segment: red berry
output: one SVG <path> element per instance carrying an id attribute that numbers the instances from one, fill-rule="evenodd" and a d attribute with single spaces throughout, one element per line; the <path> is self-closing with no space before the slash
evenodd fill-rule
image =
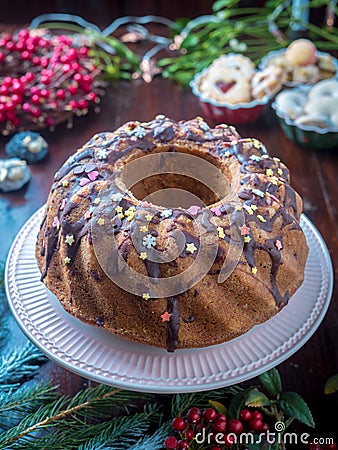
<path id="1" fill-rule="evenodd" d="M 22 106 L 22 110 L 25 112 L 29 112 L 31 109 L 31 105 L 28 103 L 24 103 Z"/>
<path id="2" fill-rule="evenodd" d="M 2 52 L 0 52 L 0 62 L 3 62 L 5 59 L 5 54 Z"/>
<path id="3" fill-rule="evenodd" d="M 235 436 L 234 436 L 230 434 L 225 434 L 224 437 L 224 443 L 227 448 L 233 447 L 232 446 L 235 442 Z"/>
<path id="4" fill-rule="evenodd" d="M 78 82 L 78 83 L 82 82 L 83 77 L 82 74 L 78 73 L 74 74 L 74 78 L 73 76 L 74 81 Z"/>
<path id="5" fill-rule="evenodd" d="M 56 93 L 56 97 L 59 99 L 65 99 L 66 95 L 66 93 L 64 89 L 58 89 Z"/>
<path id="6" fill-rule="evenodd" d="M 182 433 L 182 437 L 187 440 L 190 441 L 194 438 L 194 431 L 191 429 L 189 428 L 185 430 Z"/>
<path id="7" fill-rule="evenodd" d="M 178 441 L 175 436 L 170 436 L 166 438 L 164 442 L 164 445 L 167 450 L 176 450 L 178 447 Z"/>
<path id="8" fill-rule="evenodd" d="M 21 53 L 21 58 L 24 60 L 30 60 L 31 56 L 31 53 L 28 51 L 26 50 Z"/>
<path id="9" fill-rule="evenodd" d="M 21 39 L 26 40 L 28 38 L 29 34 L 28 30 L 26 29 L 21 29 L 18 33 L 18 37 Z"/>
<path id="10" fill-rule="evenodd" d="M 269 426 L 268 424 L 263 422 L 261 430 L 261 432 L 265 432 L 264 433 L 268 431 L 269 430 Z"/>
<path id="11" fill-rule="evenodd" d="M 204 419 L 208 422 L 214 421 L 217 417 L 217 412 L 212 408 L 206 408 L 203 415 L 204 415 Z"/>
<path id="12" fill-rule="evenodd" d="M 49 90 L 47 89 L 41 89 L 40 93 L 41 97 L 45 98 L 49 98 L 50 94 Z"/>
<path id="13" fill-rule="evenodd" d="M 35 75 L 31 72 L 27 72 L 25 75 L 25 77 L 28 83 L 29 82 L 30 82 L 34 80 L 35 79 Z"/>
<path id="14" fill-rule="evenodd" d="M 0 86 L 0 94 L 3 95 L 7 96 L 9 93 L 9 88 L 8 86 L 3 84 L 4 85 Z"/>
<path id="15" fill-rule="evenodd" d="M 180 450 L 184 450 L 189 448 L 189 444 L 187 440 L 180 440 L 178 443 L 178 449 Z"/>
<path id="16" fill-rule="evenodd" d="M 41 57 L 40 61 L 40 65 L 44 68 L 48 67 L 49 63 L 49 59 L 45 57 Z M 42 79 L 41 81 L 43 82 Z"/>
<path id="17" fill-rule="evenodd" d="M 83 56 L 87 56 L 89 49 L 86 47 L 81 47 L 79 50 L 80 55 Z"/>
<path id="18" fill-rule="evenodd" d="M 226 414 L 220 413 L 217 414 L 217 419 L 219 419 L 225 421 L 227 420 L 226 416 L 224 415 Z"/>
<path id="19" fill-rule="evenodd" d="M 249 421 L 252 417 L 252 415 L 251 411 L 247 410 L 248 409 L 243 409 L 240 413 L 240 420 L 245 422 Z"/>
<path id="20" fill-rule="evenodd" d="M 41 116 L 41 111 L 37 108 L 31 108 L 31 113 L 33 117 L 37 118 Z"/>
<path id="21" fill-rule="evenodd" d="M 241 422 L 237 419 L 230 419 L 228 423 L 228 430 L 230 433 L 241 434 L 243 430 L 243 426 Z"/>
<path id="22" fill-rule="evenodd" d="M 77 92 L 78 88 L 76 86 L 72 85 L 71 84 L 68 88 L 68 90 L 71 95 L 75 95 Z"/>
<path id="23" fill-rule="evenodd" d="M 35 66 L 39 66 L 41 61 L 40 62 L 40 57 L 36 56 L 35 55 L 32 59 L 32 64 Z"/>
<path id="24" fill-rule="evenodd" d="M 31 99 L 32 103 L 36 105 L 40 104 L 40 96 L 37 94 L 33 94 L 35 95 L 32 95 Z"/>
<path id="25" fill-rule="evenodd" d="M 261 431 L 263 424 L 261 419 L 256 418 L 252 418 L 249 422 L 249 428 L 254 431 Z"/>
<path id="26" fill-rule="evenodd" d="M 252 414 L 252 419 L 257 419 L 262 420 L 263 418 L 262 414 L 258 411 L 253 411 Z"/>
<path id="27" fill-rule="evenodd" d="M 187 420 L 191 423 L 199 423 L 201 419 L 201 411 L 197 408 L 191 408 L 188 412 L 187 416 Z M 72 101 L 68 103 L 71 105 L 73 103 L 78 103 L 76 102 Z M 75 109 L 74 105 L 73 108 Z"/>
<path id="28" fill-rule="evenodd" d="M 41 83 L 42 83 L 46 85 L 49 85 L 51 81 L 49 76 L 45 75 L 41 75 L 41 79 L 40 77 Z"/>
<path id="29" fill-rule="evenodd" d="M 176 431 L 182 431 L 186 428 L 186 424 L 185 420 L 181 417 L 176 417 L 178 418 L 174 418 L 172 422 L 172 428 Z"/>
<path id="30" fill-rule="evenodd" d="M 218 433 L 224 433 L 226 430 L 226 421 L 221 419 L 216 419 L 212 427 L 215 432 Z"/>
<path id="31" fill-rule="evenodd" d="M 12 41 L 8 41 L 6 44 L 6 46 L 7 50 L 12 51 L 14 50 L 15 46 L 15 45 Z"/>
<path id="32" fill-rule="evenodd" d="M 19 104 L 21 104 L 22 100 L 22 99 L 21 95 L 15 94 L 13 94 L 11 98 L 13 103 L 16 105 Z"/>
<path id="33" fill-rule="evenodd" d="M 80 109 L 84 109 L 88 108 L 88 102 L 84 99 L 80 99 L 78 102 L 79 107 Z"/>

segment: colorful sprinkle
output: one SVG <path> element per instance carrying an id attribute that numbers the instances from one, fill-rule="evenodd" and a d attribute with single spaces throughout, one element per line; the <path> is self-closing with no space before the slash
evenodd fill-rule
<path id="1" fill-rule="evenodd" d="M 148 229 L 147 226 L 144 225 L 140 227 L 139 230 L 143 233 L 147 233 Z"/>
<path id="2" fill-rule="evenodd" d="M 223 227 L 219 227 L 221 226 L 217 227 L 218 234 L 219 238 L 224 239 L 225 237 L 225 235 Z"/>
<path id="3" fill-rule="evenodd" d="M 186 251 L 192 254 L 197 250 L 197 247 L 193 244 L 195 243 L 187 243 L 186 246 Z"/>
<path id="4" fill-rule="evenodd" d="M 61 204 L 59 209 L 62 210 L 65 208 L 66 203 L 66 199 L 62 199 Z"/>
<path id="5" fill-rule="evenodd" d="M 134 215 L 135 207 L 129 207 L 128 210 L 124 211 L 126 212 L 124 213 L 127 218 L 127 219 L 129 222 L 133 220 L 135 213 Z"/>
<path id="6" fill-rule="evenodd" d="M 148 255 L 147 252 L 141 252 L 139 256 L 139 258 L 143 260 L 147 259 Z"/>
<path id="7" fill-rule="evenodd" d="M 162 211 L 160 215 L 161 217 L 166 218 L 170 218 L 168 217 L 172 216 L 173 212 L 172 209 L 166 209 Z"/>
<path id="8" fill-rule="evenodd" d="M 239 228 L 239 229 L 241 233 L 241 235 L 248 235 L 250 232 L 250 227 L 246 226 L 246 224 L 244 224 L 240 227 Z"/>
<path id="9" fill-rule="evenodd" d="M 266 220 L 263 216 L 258 214 L 257 217 L 261 222 L 265 223 L 266 221 Z"/>
<path id="10" fill-rule="evenodd" d="M 227 151 L 223 153 L 223 156 L 226 157 L 230 157 L 231 156 L 231 152 L 229 151 Z"/>
<path id="11" fill-rule="evenodd" d="M 165 313 L 160 316 L 162 320 L 162 322 L 166 322 L 167 320 L 169 323 L 171 316 L 171 314 L 166 311 L 165 312 Z"/>
<path id="12" fill-rule="evenodd" d="M 251 237 L 249 236 L 245 236 L 244 238 L 244 242 L 247 243 L 249 243 L 251 241 Z"/>
<path id="13" fill-rule="evenodd" d="M 257 162 L 261 161 L 261 157 L 258 156 L 254 154 L 252 155 L 251 155 L 249 159 L 254 161 Z"/>
<path id="14" fill-rule="evenodd" d="M 111 200 L 115 202 L 120 202 L 122 200 L 123 196 L 121 193 L 116 193 L 111 196 Z"/>
<path id="15" fill-rule="evenodd" d="M 156 238 L 153 236 L 149 234 L 147 234 L 147 235 L 143 237 L 143 245 L 149 249 L 153 247 L 155 247 L 156 243 Z"/>
<path id="16" fill-rule="evenodd" d="M 68 234 L 67 236 L 66 234 L 65 243 L 70 246 L 75 242 L 74 236 L 72 234 Z"/>
<path id="17" fill-rule="evenodd" d="M 283 175 L 283 170 L 280 168 L 278 168 L 277 171 L 279 175 Z"/>
<path id="18" fill-rule="evenodd" d="M 277 162 L 280 162 L 281 160 L 279 158 L 275 157 L 273 157 L 273 160 Z"/>
<path id="19" fill-rule="evenodd" d="M 119 213 L 117 214 L 118 218 L 122 220 L 124 218 L 124 214 L 123 213 Z"/>
<path id="20" fill-rule="evenodd" d="M 244 204 L 243 207 L 249 215 L 253 215 L 254 213 L 252 208 L 248 205 Z"/>
<path id="21" fill-rule="evenodd" d="M 88 210 L 84 215 L 84 219 L 87 220 L 89 220 L 92 216 L 92 212 Z"/>
<path id="22" fill-rule="evenodd" d="M 260 149 L 262 145 L 261 142 L 256 139 L 251 140 L 253 141 L 253 145 L 256 149 Z"/>
<path id="23" fill-rule="evenodd" d="M 192 215 L 197 215 L 198 211 L 201 209 L 200 206 L 193 205 L 189 207 L 187 211 L 189 213 Z"/>
<path id="24" fill-rule="evenodd" d="M 56 217 L 58 216 L 54 217 L 52 225 L 52 227 L 57 228 L 59 228 L 60 224 L 58 217 Z"/>
<path id="25" fill-rule="evenodd" d="M 148 222 L 150 222 L 152 219 L 152 215 L 151 214 L 147 214 L 145 217 Z"/>
<path id="26" fill-rule="evenodd" d="M 108 151 L 105 149 L 99 149 L 97 153 L 96 154 L 97 158 L 100 160 L 104 160 L 106 159 L 108 155 Z"/>
<path id="27" fill-rule="evenodd" d="M 69 181 L 67 180 L 63 180 L 62 183 L 63 188 L 64 187 L 68 187 L 69 185 Z"/>
<path id="28" fill-rule="evenodd" d="M 258 270 L 257 267 L 252 267 L 251 270 L 252 274 L 256 275 Z"/>
<path id="29" fill-rule="evenodd" d="M 254 212 L 255 211 L 259 208 L 257 206 L 253 204 L 252 206 L 251 204 L 251 208 Z"/>
<path id="30" fill-rule="evenodd" d="M 80 181 L 80 186 L 82 186 L 82 187 L 89 183 L 91 181 L 87 178 L 81 178 Z"/>
<path id="31" fill-rule="evenodd" d="M 268 177 L 272 177 L 273 175 L 273 170 L 269 168 L 267 169 L 266 170 L 266 174 Z"/>
<path id="32" fill-rule="evenodd" d="M 264 197 L 264 192 L 258 189 L 252 189 L 252 192 L 256 195 L 262 198 Z"/>
<path id="33" fill-rule="evenodd" d="M 219 208 L 218 207 L 215 207 L 211 208 L 211 210 L 217 217 L 221 216 L 221 212 Z"/>
<path id="34" fill-rule="evenodd" d="M 148 293 L 143 293 L 142 298 L 146 300 L 149 300 L 150 298 L 150 294 Z"/>
<path id="35" fill-rule="evenodd" d="M 278 178 L 276 176 L 272 176 L 270 179 L 270 181 L 273 183 L 271 184 L 278 185 Z"/>
<path id="36" fill-rule="evenodd" d="M 69 264 L 71 261 L 71 260 L 67 255 L 64 259 L 65 264 Z"/>
<path id="37" fill-rule="evenodd" d="M 103 225 L 105 224 L 105 219 L 103 218 L 99 218 L 97 221 L 98 225 L 102 226 Z"/>
<path id="38" fill-rule="evenodd" d="M 116 207 L 116 212 L 118 213 L 122 213 L 123 212 L 123 208 L 121 206 L 117 206 L 119 207 Z"/>
<path id="39" fill-rule="evenodd" d="M 87 175 L 90 180 L 91 181 L 95 181 L 97 178 L 99 174 L 99 172 L 97 171 L 92 171 L 88 173 L 87 174 Z"/>
<path id="40" fill-rule="evenodd" d="M 284 247 L 283 246 L 280 240 L 277 239 L 275 242 L 275 245 L 278 250 L 280 250 Z"/>
<path id="41" fill-rule="evenodd" d="M 98 205 L 101 201 L 101 199 L 102 198 L 99 197 L 95 198 L 96 199 L 92 202 L 96 205 Z"/>
<path id="42" fill-rule="evenodd" d="M 237 211 L 241 211 L 242 210 L 242 206 L 238 205 L 236 205 L 235 210 Z"/>

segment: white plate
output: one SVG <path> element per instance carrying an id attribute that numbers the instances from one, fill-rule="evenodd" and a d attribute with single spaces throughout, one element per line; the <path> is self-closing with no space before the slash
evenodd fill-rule
<path id="1" fill-rule="evenodd" d="M 26 223 L 16 237 L 8 256 L 5 279 L 9 304 L 17 321 L 30 340 L 55 362 L 86 378 L 125 389 L 158 393 L 171 393 L 201 391 L 228 386 L 254 377 L 279 364 L 299 349 L 313 334 L 323 319 L 331 298 L 333 283 L 333 269 L 327 248 L 321 236 L 309 219 L 303 216 L 301 222 L 309 247 L 309 254 L 306 266 L 304 283 L 281 312 L 263 324 L 256 326 L 249 332 L 229 342 L 205 348 L 181 350 L 169 353 L 162 349 L 130 342 L 112 335 L 102 329 L 85 324 L 65 312 L 56 297 L 49 292 L 40 280 L 40 274 L 35 257 L 36 238 L 45 209 L 41 208 Z"/>

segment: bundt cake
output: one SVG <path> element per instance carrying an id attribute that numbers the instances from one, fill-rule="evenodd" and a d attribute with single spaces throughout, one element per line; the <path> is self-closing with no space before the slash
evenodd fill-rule
<path id="1" fill-rule="evenodd" d="M 202 118 L 178 122 L 160 115 L 148 123 L 130 122 L 114 131 L 98 134 L 69 158 L 56 174 L 47 203 L 45 216 L 38 237 L 36 255 L 43 281 L 68 312 L 86 323 L 99 326 L 118 336 L 136 342 L 164 348 L 168 350 L 208 346 L 229 340 L 244 333 L 280 311 L 302 283 L 308 250 L 305 237 L 299 224 L 302 202 L 300 196 L 290 187 L 289 171 L 279 159 L 269 156 L 263 144 L 252 138 L 241 138 L 233 126 L 219 125 L 212 129 Z M 171 192 L 178 194 L 173 196 L 156 197 L 156 192 Z M 180 171 L 175 167 L 170 155 L 179 157 Z M 223 175 L 228 182 L 222 191 L 221 179 Z"/>

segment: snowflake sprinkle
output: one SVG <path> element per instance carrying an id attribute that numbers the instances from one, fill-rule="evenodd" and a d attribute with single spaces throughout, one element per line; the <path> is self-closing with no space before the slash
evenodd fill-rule
<path id="1" fill-rule="evenodd" d="M 170 218 L 168 217 L 172 216 L 173 212 L 171 209 L 166 209 L 162 211 L 160 215 L 162 216 L 160 217 L 166 218 Z"/>
<path id="2" fill-rule="evenodd" d="M 153 236 L 149 234 L 147 234 L 147 235 L 143 237 L 143 245 L 149 249 L 153 247 L 155 247 L 156 243 L 156 238 Z"/>
<path id="3" fill-rule="evenodd" d="M 105 160 L 106 159 L 108 155 L 108 151 L 107 150 L 102 148 L 101 150 L 100 148 L 96 154 L 97 158 L 101 160 Z"/>
<path id="4" fill-rule="evenodd" d="M 115 202 L 120 202 L 122 200 L 123 196 L 121 193 L 116 193 L 111 196 L 111 200 Z"/>

